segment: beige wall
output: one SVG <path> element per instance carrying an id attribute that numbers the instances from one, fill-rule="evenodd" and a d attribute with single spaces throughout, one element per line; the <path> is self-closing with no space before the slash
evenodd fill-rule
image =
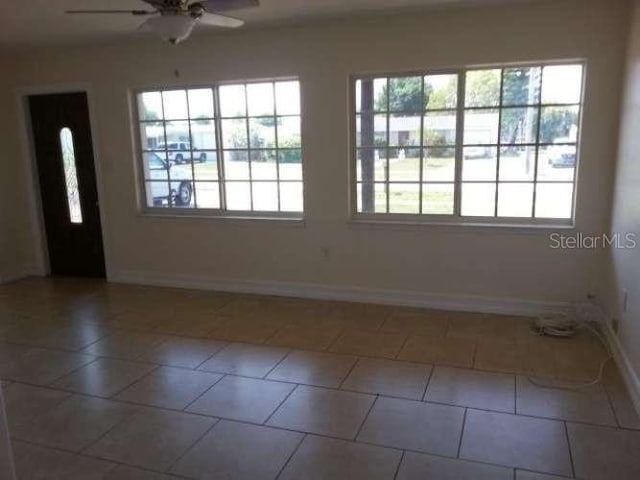
<path id="1" fill-rule="evenodd" d="M 619 320 L 619 330 L 618 337 L 622 348 L 632 369 L 636 371 L 635 386 L 640 401 L 640 336 L 640 134 L 640 2 L 635 1 L 627 60 L 627 69 L 621 117 L 620 139 L 617 169 L 615 181 L 611 229 L 612 233 L 636 233 L 638 245 L 635 249 L 611 249 L 608 253 L 608 275 L 603 277 L 603 289 L 606 293 L 608 312 L 610 316 Z M 628 291 L 627 312 L 622 309 L 623 289 Z"/>
<path id="2" fill-rule="evenodd" d="M 355 73 L 419 69 L 436 67 L 562 59 L 586 59 L 588 63 L 576 220 L 579 231 L 600 232 L 607 227 L 617 132 L 619 95 L 627 28 L 628 6 L 625 0 L 573 0 L 498 8 L 445 10 L 417 14 L 325 22 L 285 28 L 242 31 L 230 34 L 195 37 L 175 48 L 151 39 L 106 47 L 69 48 L 22 54 L 12 67 L 14 88 L 85 83 L 89 86 L 95 123 L 109 271 L 116 279 L 123 274 L 156 274 L 166 279 L 178 275 L 182 280 L 233 279 L 244 281 L 302 283 L 374 290 L 412 291 L 423 294 L 522 299 L 537 302 L 564 302 L 581 300 L 596 287 L 603 254 L 595 251 L 561 251 L 549 249 L 548 231 L 456 227 L 386 228 L 350 224 L 348 214 L 348 76 Z M 302 88 L 306 224 L 302 227 L 259 221 L 228 222 L 199 219 L 147 218 L 136 214 L 136 187 L 128 94 L 131 88 L 205 83 L 292 75 L 300 77 Z M 25 159 L 14 128 L 9 131 L 7 159 L 11 170 L 21 170 Z M 15 236 L 29 249 L 22 262 L 37 265 L 38 242 L 26 224 Z M 15 91 L 3 92 L 2 104 L 12 103 Z M 19 215 L 25 215 L 27 199 L 20 197 Z M 16 113 L 10 110 L 10 125 L 17 125 Z M 329 248 L 328 260 L 322 249 Z"/>

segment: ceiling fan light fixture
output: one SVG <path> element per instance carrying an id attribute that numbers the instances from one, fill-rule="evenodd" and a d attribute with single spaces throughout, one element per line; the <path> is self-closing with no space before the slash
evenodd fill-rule
<path id="1" fill-rule="evenodd" d="M 175 45 L 179 43 L 190 35 L 195 25 L 196 20 L 190 16 L 179 13 L 173 13 L 167 12 L 147 19 L 144 25 L 165 41 Z"/>

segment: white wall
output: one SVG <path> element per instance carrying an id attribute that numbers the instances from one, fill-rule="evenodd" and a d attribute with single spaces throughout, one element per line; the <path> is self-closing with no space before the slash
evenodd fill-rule
<path id="1" fill-rule="evenodd" d="M 629 368 L 628 377 L 633 391 L 635 390 L 638 408 L 640 408 L 640 170 L 640 82 L 640 2 L 635 1 L 627 57 L 626 75 L 622 106 L 617 168 L 614 187 L 611 227 L 611 232 L 623 234 L 630 233 L 636 234 L 637 247 L 633 249 L 611 249 L 608 253 L 606 275 L 602 277 L 602 289 L 605 295 L 609 317 L 619 319 L 618 341 Z M 623 290 L 627 290 L 627 310 L 623 311 Z"/>
<path id="2" fill-rule="evenodd" d="M 108 248 L 108 269 L 113 278 L 180 278 L 184 281 L 231 279 L 253 282 L 286 282 L 377 290 L 409 291 L 422 295 L 506 298 L 548 303 L 581 300 L 596 287 L 603 255 L 596 251 L 562 251 L 549 249 L 548 231 L 443 227 L 419 228 L 381 228 L 348 223 L 348 75 L 356 73 L 559 59 L 586 59 L 588 63 L 576 219 L 579 231 L 602 232 L 607 226 L 617 130 L 620 86 L 628 19 L 628 3 L 624 0 L 570 0 L 508 7 L 427 11 L 423 14 L 376 17 L 195 37 L 175 48 L 150 39 L 105 47 L 81 47 L 22 53 L 13 60 L 11 83 L 14 89 L 41 85 L 87 83 L 90 87 L 101 176 L 102 207 L 106 217 L 105 238 Z M 235 222 L 149 218 L 138 215 L 129 101 L 130 88 L 192 84 L 282 76 L 299 76 L 302 86 L 306 224 L 302 227 L 257 221 Z M 14 127 L 19 113 L 9 109 L 8 162 L 27 162 Z M 40 245 L 26 222 L 15 235 L 28 248 L 21 262 L 37 265 Z M 2 91 L 1 104 L 14 104 L 15 90 Z M 20 197 L 20 216 L 29 210 L 25 199 Z M 323 248 L 331 250 L 329 260 L 323 254 Z"/>

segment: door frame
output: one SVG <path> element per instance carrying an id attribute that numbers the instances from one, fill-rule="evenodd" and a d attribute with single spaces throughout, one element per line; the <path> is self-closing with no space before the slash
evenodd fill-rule
<path id="1" fill-rule="evenodd" d="M 84 83 L 66 83 L 47 85 L 23 87 L 15 89 L 19 124 L 19 133 L 25 167 L 27 195 L 29 201 L 30 221 L 31 227 L 34 234 L 34 247 L 36 251 L 36 263 L 27 267 L 26 275 L 48 276 L 51 272 L 50 261 L 42 205 L 41 193 L 29 105 L 29 96 L 47 94 L 51 95 L 77 92 L 86 94 L 89 113 L 89 124 L 92 140 L 92 149 L 100 216 L 102 238 L 105 266 L 106 280 L 110 279 L 110 248 L 107 234 L 109 230 L 106 212 L 106 196 L 104 186 L 103 170 L 99 154 L 99 142 L 97 134 L 97 123 L 95 115 L 95 103 L 91 85 Z"/>

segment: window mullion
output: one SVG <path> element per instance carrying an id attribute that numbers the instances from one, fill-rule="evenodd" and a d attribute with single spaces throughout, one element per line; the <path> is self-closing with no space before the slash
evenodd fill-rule
<path id="1" fill-rule="evenodd" d="M 226 202 L 226 179 L 224 169 L 224 151 L 222 143 L 222 124 L 220 106 L 219 90 L 216 86 L 213 90 L 213 100 L 216 143 L 218 170 L 219 202 L 221 211 L 227 211 Z"/>
<path id="2" fill-rule="evenodd" d="M 252 156 L 250 132 L 249 121 L 249 114 L 248 110 L 249 108 L 248 101 L 247 84 L 243 84 L 244 89 L 245 105 L 245 115 L 244 119 L 246 123 L 247 145 L 247 155 L 249 175 L 249 185 L 250 207 L 250 211 L 254 211 L 253 191 L 252 170 Z"/>
<path id="3" fill-rule="evenodd" d="M 455 161 L 454 196 L 454 216 L 461 217 L 462 178 L 463 146 L 464 139 L 463 135 L 464 131 L 465 118 L 465 112 L 466 78 L 465 71 L 461 69 L 458 73 L 457 103 L 456 134 Z"/>
<path id="4" fill-rule="evenodd" d="M 425 94 L 425 76 L 421 75 L 421 107 L 420 130 L 419 153 L 420 151 L 419 160 L 419 209 L 419 213 L 423 214 L 423 194 L 424 196 L 423 188 L 424 150 L 424 118 L 427 113 Z"/>
<path id="5" fill-rule="evenodd" d="M 503 91 L 504 83 L 505 69 L 501 69 L 500 78 L 500 83 L 498 115 L 498 128 L 497 130 L 498 136 L 496 140 L 497 145 L 496 158 L 495 186 L 494 203 L 494 216 L 498 218 L 499 182 L 499 178 L 501 154 L 501 142 L 502 126 L 503 104 Z"/>
<path id="6" fill-rule="evenodd" d="M 185 89 L 185 95 L 187 99 L 187 121 L 188 125 L 189 145 L 189 154 L 191 158 L 190 162 L 192 177 L 192 190 L 194 208 L 198 208 L 196 188 L 196 182 L 195 169 L 193 155 L 194 150 L 193 143 L 193 139 L 191 125 L 191 118 L 189 96 L 188 92 Z"/>
<path id="7" fill-rule="evenodd" d="M 540 147 L 540 139 L 542 119 L 542 82 L 544 71 L 544 67 L 540 68 L 539 91 L 539 95 L 537 108 L 538 112 L 536 135 L 536 147 L 533 176 L 533 188 L 532 211 L 532 218 L 536 219 L 536 202 L 538 178 L 538 167 Z M 575 183 L 573 188 L 575 189 Z"/>

